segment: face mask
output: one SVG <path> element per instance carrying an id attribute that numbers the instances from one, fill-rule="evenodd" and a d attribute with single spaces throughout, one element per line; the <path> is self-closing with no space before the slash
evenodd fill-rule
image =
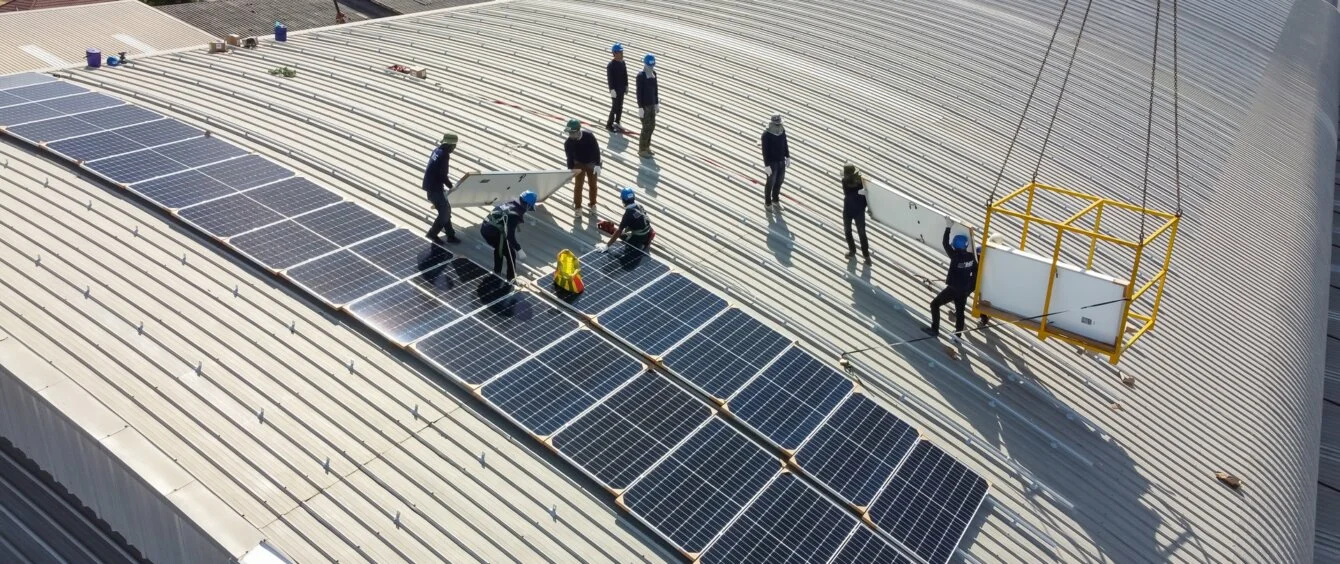
<path id="1" fill-rule="evenodd" d="M 568 138 L 574 140 L 580 139 L 581 135 L 581 130 L 575 130 L 568 133 Z"/>

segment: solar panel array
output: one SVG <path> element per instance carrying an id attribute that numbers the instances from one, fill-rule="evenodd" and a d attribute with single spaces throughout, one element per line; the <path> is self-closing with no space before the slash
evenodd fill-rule
<path id="1" fill-rule="evenodd" d="M 580 258 L 585 292 L 577 296 L 549 287 L 555 296 L 649 357 L 656 358 L 667 371 L 719 404 L 724 412 L 791 457 L 792 464 L 811 477 L 923 562 L 945 562 L 950 558 L 986 496 L 988 482 L 920 437 L 916 429 L 854 389 L 852 382 L 832 366 L 810 354 L 781 334 L 650 256 L 625 246 L 603 253 L 592 252 Z M 794 558 L 764 540 L 752 547 L 728 533 L 716 542 L 742 543 L 737 548 L 708 550 L 705 558 L 719 553 L 721 562 L 766 554 L 765 560 L 789 561 Z M 700 540 L 694 531 L 664 530 L 654 519 L 647 521 L 687 552 L 697 552 Z M 739 458 L 746 449 L 741 445 L 728 464 L 741 473 L 753 462 Z M 753 527 L 738 534 L 758 540 L 759 520 L 746 525 L 737 520 L 732 529 Z M 630 507 L 636 515 L 656 506 L 633 495 Z M 772 512 L 785 515 L 796 507 L 771 499 Z M 729 483 L 742 486 L 752 484 L 748 476 L 733 476 Z M 679 429 L 664 428 L 657 432 L 678 439 Z M 661 494 L 692 499 L 683 492 L 668 489 Z M 815 547 L 826 547 L 832 539 L 811 539 Z M 712 457 L 720 465 L 725 455 Z M 862 535 L 857 543 L 872 543 Z M 578 450 L 591 448 L 579 441 Z M 750 519 L 748 510 L 738 519 Z M 793 495 L 785 503 L 797 503 Z M 685 516 L 673 515 L 677 523 Z"/>
<path id="2" fill-rule="evenodd" d="M 729 424 L 702 401 L 535 294 L 517 290 L 477 264 L 388 221 L 281 166 L 184 123 L 50 77 L 28 74 L 0 77 L 0 128 L 139 195 L 334 308 L 341 308 L 373 330 L 441 370 L 615 494 L 619 504 L 688 556 L 723 562 L 907 562 L 911 554 L 931 563 L 947 561 L 986 493 L 986 482 L 918 436 L 914 429 L 854 391 L 849 380 L 781 335 L 655 259 L 637 252 L 589 255 L 583 259 L 586 294 L 559 297 L 647 356 L 660 357 L 677 377 L 715 400 L 732 416 L 790 455 L 793 463 L 876 524 L 878 533 L 785 468 L 776 456 Z"/>

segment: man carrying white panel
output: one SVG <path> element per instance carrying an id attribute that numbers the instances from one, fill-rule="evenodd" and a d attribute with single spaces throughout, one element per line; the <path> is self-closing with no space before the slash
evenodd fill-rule
<path id="1" fill-rule="evenodd" d="M 955 235 L 951 241 L 950 236 L 954 221 L 947 217 L 941 244 L 951 260 L 946 277 L 946 287 L 930 303 L 932 320 L 931 325 L 922 329 L 931 336 L 939 336 L 940 308 L 952 302 L 955 307 L 955 333 L 964 331 L 964 315 L 967 298 L 975 290 L 977 270 L 977 256 L 970 248 L 972 229 L 969 227 L 969 235 Z"/>
<path id="2" fill-rule="evenodd" d="M 599 142 L 591 131 L 583 129 L 579 120 L 570 118 L 563 132 L 567 135 L 564 145 L 567 167 L 574 173 L 574 209 L 580 209 L 581 203 L 583 181 L 589 183 L 589 193 L 588 206 L 595 208 L 597 201 L 597 183 L 602 163 Z"/>
<path id="3" fill-rule="evenodd" d="M 494 207 L 481 226 L 480 234 L 494 250 L 493 274 L 501 275 L 504 263 L 506 267 L 506 281 L 511 282 L 515 277 L 517 259 L 524 259 L 525 255 L 516 239 L 516 231 L 524 221 L 525 213 L 535 208 L 538 197 L 535 192 L 527 190 L 521 194 L 517 200 L 501 203 Z"/>

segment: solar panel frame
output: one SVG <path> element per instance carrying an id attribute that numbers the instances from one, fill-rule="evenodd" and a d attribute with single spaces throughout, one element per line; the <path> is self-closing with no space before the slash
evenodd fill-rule
<path id="1" fill-rule="evenodd" d="M 348 250 L 340 250 L 291 267 L 284 271 L 284 276 L 328 305 L 338 309 L 365 296 L 373 294 L 398 282 L 396 278 Z"/>
<path id="2" fill-rule="evenodd" d="M 530 292 L 519 291 L 510 293 L 492 303 L 487 307 L 474 311 L 468 318 L 474 320 L 497 333 L 506 335 L 511 342 L 526 350 L 534 351 L 549 343 L 556 342 L 580 326 L 579 322 Z M 497 280 L 496 276 L 488 280 Z"/>
<path id="3" fill-rule="evenodd" d="M 796 451 L 794 460 L 796 464 L 841 499 L 857 508 L 868 508 L 921 438 L 917 429 L 881 406 L 863 394 L 855 393 L 850 395 Z"/>
<path id="4" fill-rule="evenodd" d="M 55 80 L 19 87 L 6 89 L 6 93 L 24 98 L 33 102 L 92 92 L 87 89 L 69 82 Z"/>
<path id="5" fill-rule="evenodd" d="M 87 92 L 83 93 L 40 101 L 41 104 L 56 111 L 65 116 L 85 113 L 120 105 L 124 105 L 124 101 L 113 97 L 97 93 Z"/>
<path id="6" fill-rule="evenodd" d="M 861 525 L 849 511 L 834 503 L 795 474 L 783 471 L 762 491 L 709 546 L 698 561 L 705 564 L 717 563 L 764 562 L 771 564 L 806 564 L 812 562 L 827 562 L 838 554 L 851 534 L 852 528 Z"/>
<path id="7" fill-rule="evenodd" d="M 407 282 L 400 282 L 356 301 L 346 306 L 350 313 L 380 334 L 402 347 L 465 317 L 464 313 L 433 297 L 417 285 Z"/>
<path id="8" fill-rule="evenodd" d="M 855 528 L 851 533 L 841 549 L 831 560 L 831 564 L 868 564 L 874 562 L 893 564 L 913 564 L 914 560 L 910 559 L 890 541 L 862 525 Z"/>
<path id="9" fill-rule="evenodd" d="M 204 131 L 173 119 L 159 119 L 129 125 L 109 130 L 141 146 L 153 147 L 204 136 Z"/>
<path id="10" fill-rule="evenodd" d="M 166 209 L 173 210 L 184 208 L 228 196 L 235 193 L 231 188 L 203 175 L 197 171 L 187 170 L 178 173 L 132 184 L 130 190 Z"/>
<path id="11" fill-rule="evenodd" d="M 466 317 L 412 343 L 411 347 L 421 358 L 467 386 L 474 388 L 527 359 L 532 353 L 498 332 L 490 328 L 475 317 Z M 571 331 L 577 331 L 575 322 Z"/>
<path id="12" fill-rule="evenodd" d="M 31 102 L 24 98 L 6 93 L 0 90 L 0 108 L 27 103 Z"/>
<path id="13" fill-rule="evenodd" d="M 289 217 L 294 217 L 335 204 L 343 200 L 341 196 L 302 177 L 291 177 L 279 181 L 247 189 L 243 193 L 249 198 L 256 201 L 277 213 Z"/>
<path id="14" fill-rule="evenodd" d="M 727 301 L 675 272 L 656 280 L 639 292 L 605 311 L 597 319 L 600 324 L 629 344 L 649 355 L 660 356 L 691 335 L 714 317 L 726 311 Z"/>
<path id="15" fill-rule="evenodd" d="M 247 154 L 247 151 L 231 144 L 212 137 L 198 136 L 156 146 L 154 151 L 187 167 L 197 169 L 218 163 L 220 165 Z M 125 132 L 117 132 L 125 137 Z"/>
<path id="16" fill-rule="evenodd" d="M 285 217 L 243 194 L 234 194 L 187 207 L 179 210 L 178 214 L 181 219 L 214 236 L 223 239 L 234 236 L 285 220 Z"/>
<path id="17" fill-rule="evenodd" d="M 648 284 L 670 272 L 668 265 L 640 251 L 632 250 L 628 253 L 608 252 L 604 253 L 590 252 L 578 258 L 582 268 L 583 280 L 586 290 L 580 294 L 572 294 L 547 285 L 545 290 L 579 312 L 588 315 L 597 315 L 628 296 L 636 293 Z"/>
<path id="18" fill-rule="evenodd" d="M 18 126 L 8 129 L 7 133 L 34 143 L 49 143 L 105 131 L 105 129 L 81 118 L 84 116 L 64 116 Z M 3 93 L 0 93 L 0 106 L 4 105 Z"/>
<path id="19" fill-rule="evenodd" d="M 75 161 L 93 161 L 140 150 L 145 146 L 125 138 L 115 131 L 103 131 L 54 142 L 48 144 L 48 149 Z"/>
<path id="20" fill-rule="evenodd" d="M 126 184 L 134 184 L 187 171 L 191 168 L 150 149 L 144 149 L 85 162 L 85 167 L 116 182 Z"/>
<path id="21" fill-rule="evenodd" d="M 261 156 L 252 154 L 198 168 L 200 172 L 230 187 L 236 191 L 241 191 L 295 176 L 292 171 L 273 163 Z"/>
<path id="22" fill-rule="evenodd" d="M 939 564 L 950 560 L 985 499 L 989 486 L 986 480 L 928 441 L 920 440 L 870 506 L 868 516 L 875 525 L 925 562 Z"/>
<path id="23" fill-rule="evenodd" d="M 55 77 L 43 74 L 30 72 L 16 74 L 5 76 L 0 76 L 0 91 L 7 90 L 45 83 L 58 81 Z"/>
<path id="24" fill-rule="evenodd" d="M 8 106 L 0 109 L 0 126 L 11 127 L 20 125 L 63 116 L 59 111 L 35 102 Z"/>
<path id="25" fill-rule="evenodd" d="M 785 351 L 794 341 L 760 322 L 752 316 L 736 308 L 728 308 L 725 312 L 712 320 L 668 351 L 662 358 L 666 367 L 704 393 L 721 402 L 733 396 L 751 379 Z"/>
<path id="26" fill-rule="evenodd" d="M 402 280 L 426 273 L 436 267 L 442 266 L 454 258 L 454 254 L 444 247 L 406 229 L 397 229 L 351 246 L 350 250 L 356 253 Z"/>
<path id="27" fill-rule="evenodd" d="M 300 216 L 294 217 L 294 221 L 315 232 L 341 247 L 345 247 L 371 238 L 391 230 L 395 227 L 391 222 L 353 202 L 345 201 Z"/>
<path id="28" fill-rule="evenodd" d="M 317 257 L 338 250 L 338 246 L 291 220 L 285 221 L 230 238 L 227 243 L 236 250 L 261 265 L 273 271 L 279 271 Z"/>
<path id="29" fill-rule="evenodd" d="M 111 130 L 132 125 L 154 121 L 168 119 L 162 114 L 133 105 L 127 104 L 126 105 L 111 107 L 101 111 L 79 114 L 78 118 L 106 130 Z"/>
<path id="30" fill-rule="evenodd" d="M 792 346 L 729 400 L 726 404 L 733 415 L 744 424 L 757 431 L 775 445 L 790 453 L 795 451 L 843 401 L 854 389 L 854 384 L 841 373 L 798 347 Z"/>

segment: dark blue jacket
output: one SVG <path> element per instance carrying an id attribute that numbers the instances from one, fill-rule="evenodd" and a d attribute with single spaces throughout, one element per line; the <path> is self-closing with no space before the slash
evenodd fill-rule
<path id="1" fill-rule="evenodd" d="M 518 199 L 498 204 L 485 219 L 484 228 L 497 230 L 503 233 L 511 249 L 518 250 L 521 248 L 515 237 L 518 226 L 524 222 L 524 216 L 527 210 L 526 205 Z"/>
<path id="2" fill-rule="evenodd" d="M 632 236 L 643 236 L 648 235 L 651 227 L 651 223 L 649 217 L 641 206 L 634 202 L 630 202 L 625 207 L 625 211 L 618 229 L 620 229 Z"/>
<path id="3" fill-rule="evenodd" d="M 583 130 L 580 138 L 576 140 L 569 138 L 564 143 L 568 169 L 575 168 L 577 163 L 601 165 L 601 151 L 597 139 L 593 133 L 588 130 Z"/>
<path id="4" fill-rule="evenodd" d="M 628 88 L 628 81 L 626 63 L 620 60 L 611 60 L 607 65 L 607 87 L 621 96 L 625 94 Z"/>
<path id="5" fill-rule="evenodd" d="M 941 244 L 951 260 L 946 277 L 947 286 L 963 293 L 969 293 L 975 290 L 977 270 L 977 255 L 969 249 L 959 250 L 954 249 L 950 244 L 951 228 L 945 228 Z"/>
<path id="6" fill-rule="evenodd" d="M 444 192 L 444 187 L 450 189 L 452 185 L 448 177 L 450 165 L 450 156 L 455 147 L 443 145 L 435 149 L 432 153 L 425 171 L 423 181 L 423 189 L 430 194 L 440 194 Z"/>
<path id="7" fill-rule="evenodd" d="M 866 188 L 866 182 L 863 176 L 859 174 L 851 178 L 843 178 L 842 182 L 843 194 L 843 206 L 844 214 L 859 214 L 864 213 L 868 203 L 867 196 L 860 194 L 861 190 Z"/>
<path id="8" fill-rule="evenodd" d="M 657 78 L 647 78 L 645 70 L 639 72 L 636 79 L 637 94 L 637 103 L 640 108 L 647 108 L 659 104 Z"/>
<path id="9" fill-rule="evenodd" d="M 762 145 L 763 161 L 766 165 L 782 161 L 789 157 L 789 148 L 785 132 L 779 135 L 774 135 L 766 131 L 763 134 L 761 143 Z"/>

